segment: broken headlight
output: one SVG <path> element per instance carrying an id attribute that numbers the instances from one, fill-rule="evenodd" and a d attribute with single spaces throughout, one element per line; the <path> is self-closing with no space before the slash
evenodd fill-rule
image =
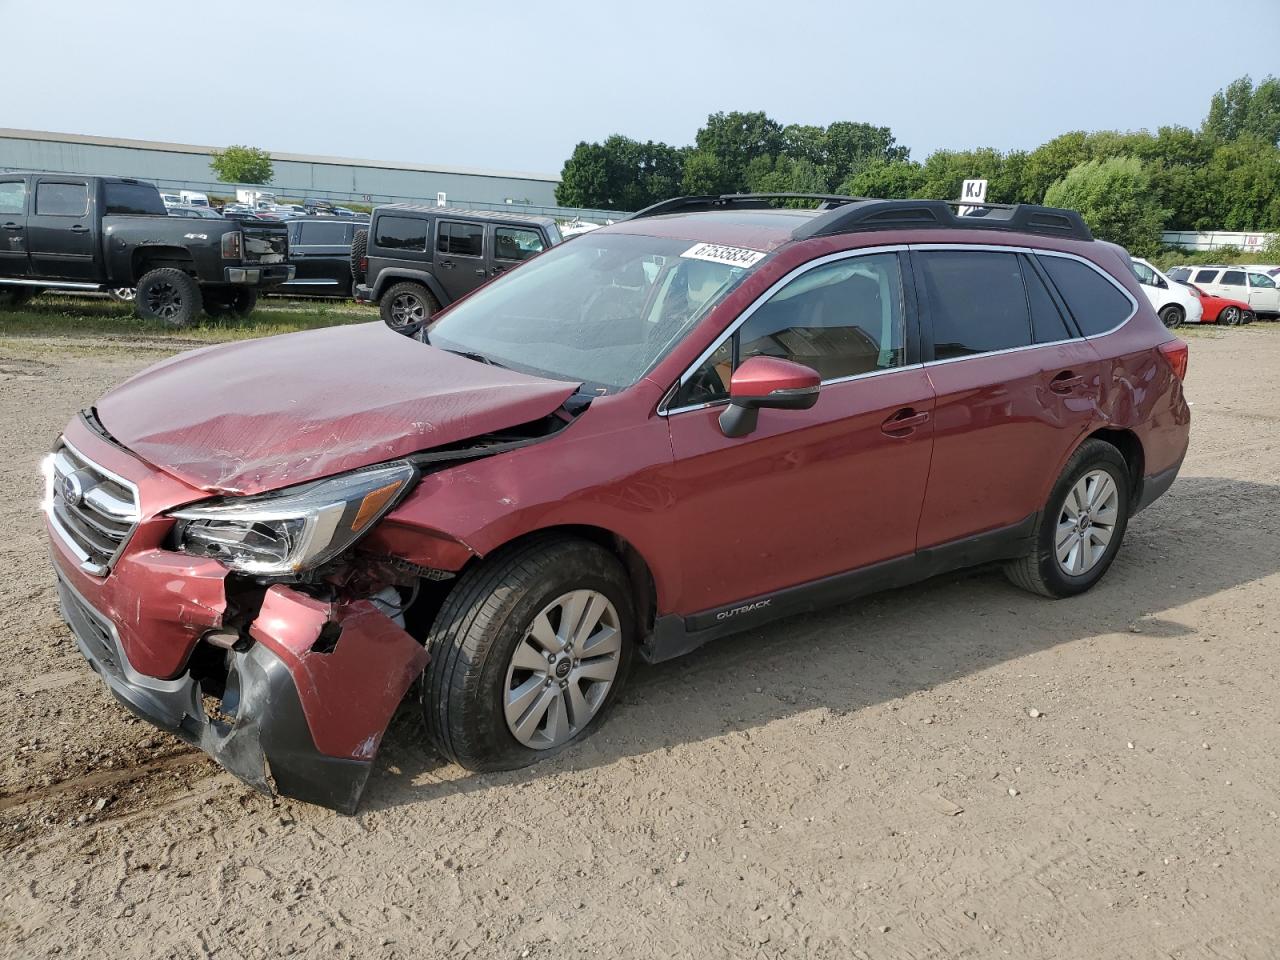
<path id="1" fill-rule="evenodd" d="M 171 515 L 178 520 L 177 537 L 178 548 L 189 554 L 217 559 L 233 570 L 255 575 L 286 576 L 315 568 L 346 550 L 400 499 L 418 477 L 415 467 L 405 461 L 355 472 L 259 496 L 224 499 L 173 511 Z"/>

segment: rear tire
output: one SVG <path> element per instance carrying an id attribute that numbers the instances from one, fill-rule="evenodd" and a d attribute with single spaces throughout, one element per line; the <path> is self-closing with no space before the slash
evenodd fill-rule
<path id="1" fill-rule="evenodd" d="M 395 284 L 383 293 L 379 300 L 381 317 L 386 325 L 397 332 L 410 333 L 422 327 L 440 307 L 434 296 L 421 284 L 409 281 Z"/>
<path id="2" fill-rule="evenodd" d="M 1089 439 L 1084 442 L 1071 457 L 1054 487 L 1042 513 L 1033 547 L 1023 556 L 1008 563 L 1004 569 L 1011 582 L 1025 590 L 1052 598 L 1064 598 L 1085 592 L 1100 580 L 1114 560 L 1123 539 L 1130 510 L 1129 474 L 1126 462 L 1117 448 L 1101 440 Z M 1071 498 L 1081 490 L 1100 494 L 1097 503 L 1088 503 L 1086 511 L 1077 510 Z M 1114 499 L 1107 495 L 1106 478 L 1114 488 Z M 1073 562 L 1084 567 L 1075 573 L 1068 571 Z M 1073 541 L 1081 552 L 1070 553 Z M 1102 545 L 1097 542 L 1105 533 L 1106 543 Z M 1085 515 L 1083 524 L 1078 515 Z M 1111 511 L 1103 508 L 1109 503 Z"/>
<path id="3" fill-rule="evenodd" d="M 428 738 L 445 757 L 472 771 L 514 770 L 555 754 L 595 730 L 625 682 L 634 649 L 635 624 L 629 579 L 616 557 L 595 543 L 569 538 L 541 537 L 500 552 L 462 575 L 437 614 L 426 639 L 431 658 L 419 687 Z M 532 642 L 534 627 L 561 599 L 579 593 L 604 598 L 611 621 L 616 651 L 605 657 L 589 657 L 586 636 L 563 656 L 584 658 L 558 672 L 559 660 L 543 668 L 538 661 L 540 647 Z M 579 675 L 579 662 L 606 660 L 614 672 L 592 706 L 593 679 Z M 550 704 L 519 740 L 508 711 L 532 716 L 544 695 Z M 552 720 L 572 714 L 579 704 L 583 717 L 552 735 Z M 560 619 L 550 636 L 576 633 Z M 518 692 L 528 686 L 533 697 L 526 709 Z M 590 619 L 589 608 L 583 607 L 583 621 Z M 522 665 L 532 657 L 532 673 Z M 567 711 L 553 718 L 553 710 Z"/>
<path id="4" fill-rule="evenodd" d="M 354 233 L 351 251 L 350 260 L 353 294 L 355 286 L 363 283 L 365 279 L 364 272 L 361 266 L 361 262 L 367 253 L 368 230 L 358 230 Z"/>
<path id="5" fill-rule="evenodd" d="M 1159 316 L 1161 320 L 1167 328 L 1173 329 L 1181 326 L 1185 318 L 1185 313 L 1181 307 L 1173 304 L 1169 304 L 1162 308 L 1159 312 Z"/>
<path id="6" fill-rule="evenodd" d="M 210 317 L 215 318 L 231 315 L 242 317 L 248 316 L 256 307 L 258 296 L 257 289 L 249 287 L 238 287 L 234 288 L 209 288 L 204 291 L 203 296 L 205 313 Z"/>
<path id="7" fill-rule="evenodd" d="M 174 268 L 160 268 L 149 271 L 140 279 L 136 291 L 135 302 L 137 314 L 144 319 L 160 321 L 170 326 L 187 327 L 194 321 L 204 305 L 200 288 L 194 279 L 182 270 Z"/>

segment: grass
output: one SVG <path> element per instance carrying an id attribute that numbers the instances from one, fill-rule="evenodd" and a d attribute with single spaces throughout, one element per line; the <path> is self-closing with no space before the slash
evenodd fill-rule
<path id="1" fill-rule="evenodd" d="M 134 339 L 215 342 L 254 338 L 344 324 L 366 322 L 379 319 L 376 311 L 347 301 L 297 300 L 273 297 L 260 299 L 258 307 L 247 318 L 211 318 L 201 315 L 199 322 L 187 327 L 171 327 L 161 322 L 145 320 L 135 316 L 132 305 L 117 303 L 105 297 L 81 297 L 44 295 L 15 310 L 0 310 L 0 338 Z"/>

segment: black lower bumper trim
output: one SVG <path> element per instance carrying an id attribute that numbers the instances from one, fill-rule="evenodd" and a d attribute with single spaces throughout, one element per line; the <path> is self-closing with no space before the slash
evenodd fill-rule
<path id="1" fill-rule="evenodd" d="M 207 715 L 200 685 L 190 674 L 168 681 L 142 676 L 131 669 L 112 624 L 95 610 L 61 577 L 57 578 L 61 611 L 89 665 L 101 676 L 111 693 L 135 715 L 203 750 L 234 775 L 265 794 L 274 792 L 348 813 L 354 813 L 372 768 L 372 762 L 330 757 L 319 752 L 311 736 L 293 680 L 283 662 L 259 642 L 245 651 L 227 650 L 227 675 L 221 708 L 230 721 Z"/>
<path id="2" fill-rule="evenodd" d="M 1147 507 L 1171 488 L 1179 472 L 1183 461 L 1180 457 L 1178 462 L 1170 468 L 1143 478 L 1140 495 L 1130 514 L 1136 514 Z"/>

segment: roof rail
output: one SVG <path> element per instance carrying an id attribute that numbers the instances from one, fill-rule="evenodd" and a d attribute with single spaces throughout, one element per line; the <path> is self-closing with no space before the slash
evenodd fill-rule
<path id="1" fill-rule="evenodd" d="M 962 201 L 915 200 L 860 200 L 831 209 L 793 231 L 794 240 L 868 230 L 913 228 L 997 230 L 1048 235 L 1087 241 L 1094 239 L 1091 231 L 1077 211 L 1029 204 L 1014 205 L 986 203 L 976 205 Z M 964 213 L 957 212 L 956 207 L 966 208 Z"/>
<path id="2" fill-rule="evenodd" d="M 632 214 L 628 219 L 637 219 L 673 213 L 701 212 L 731 208 L 742 209 L 767 209 L 772 207 L 771 200 L 820 200 L 818 209 L 825 210 L 862 199 L 839 195 L 782 192 L 784 193 L 756 193 L 684 196 L 661 201 Z"/>
<path id="3" fill-rule="evenodd" d="M 1094 237 L 1078 211 L 1027 204 L 1005 204 L 931 200 L 886 200 L 838 195 L 797 193 L 760 193 L 677 197 L 651 205 L 627 219 L 637 219 L 667 214 L 736 209 L 767 209 L 777 200 L 816 200 L 819 214 L 793 231 L 792 237 L 797 240 L 861 231 L 896 229 L 985 229 L 1048 235 L 1088 241 Z M 952 208 L 964 208 L 963 214 Z"/>

